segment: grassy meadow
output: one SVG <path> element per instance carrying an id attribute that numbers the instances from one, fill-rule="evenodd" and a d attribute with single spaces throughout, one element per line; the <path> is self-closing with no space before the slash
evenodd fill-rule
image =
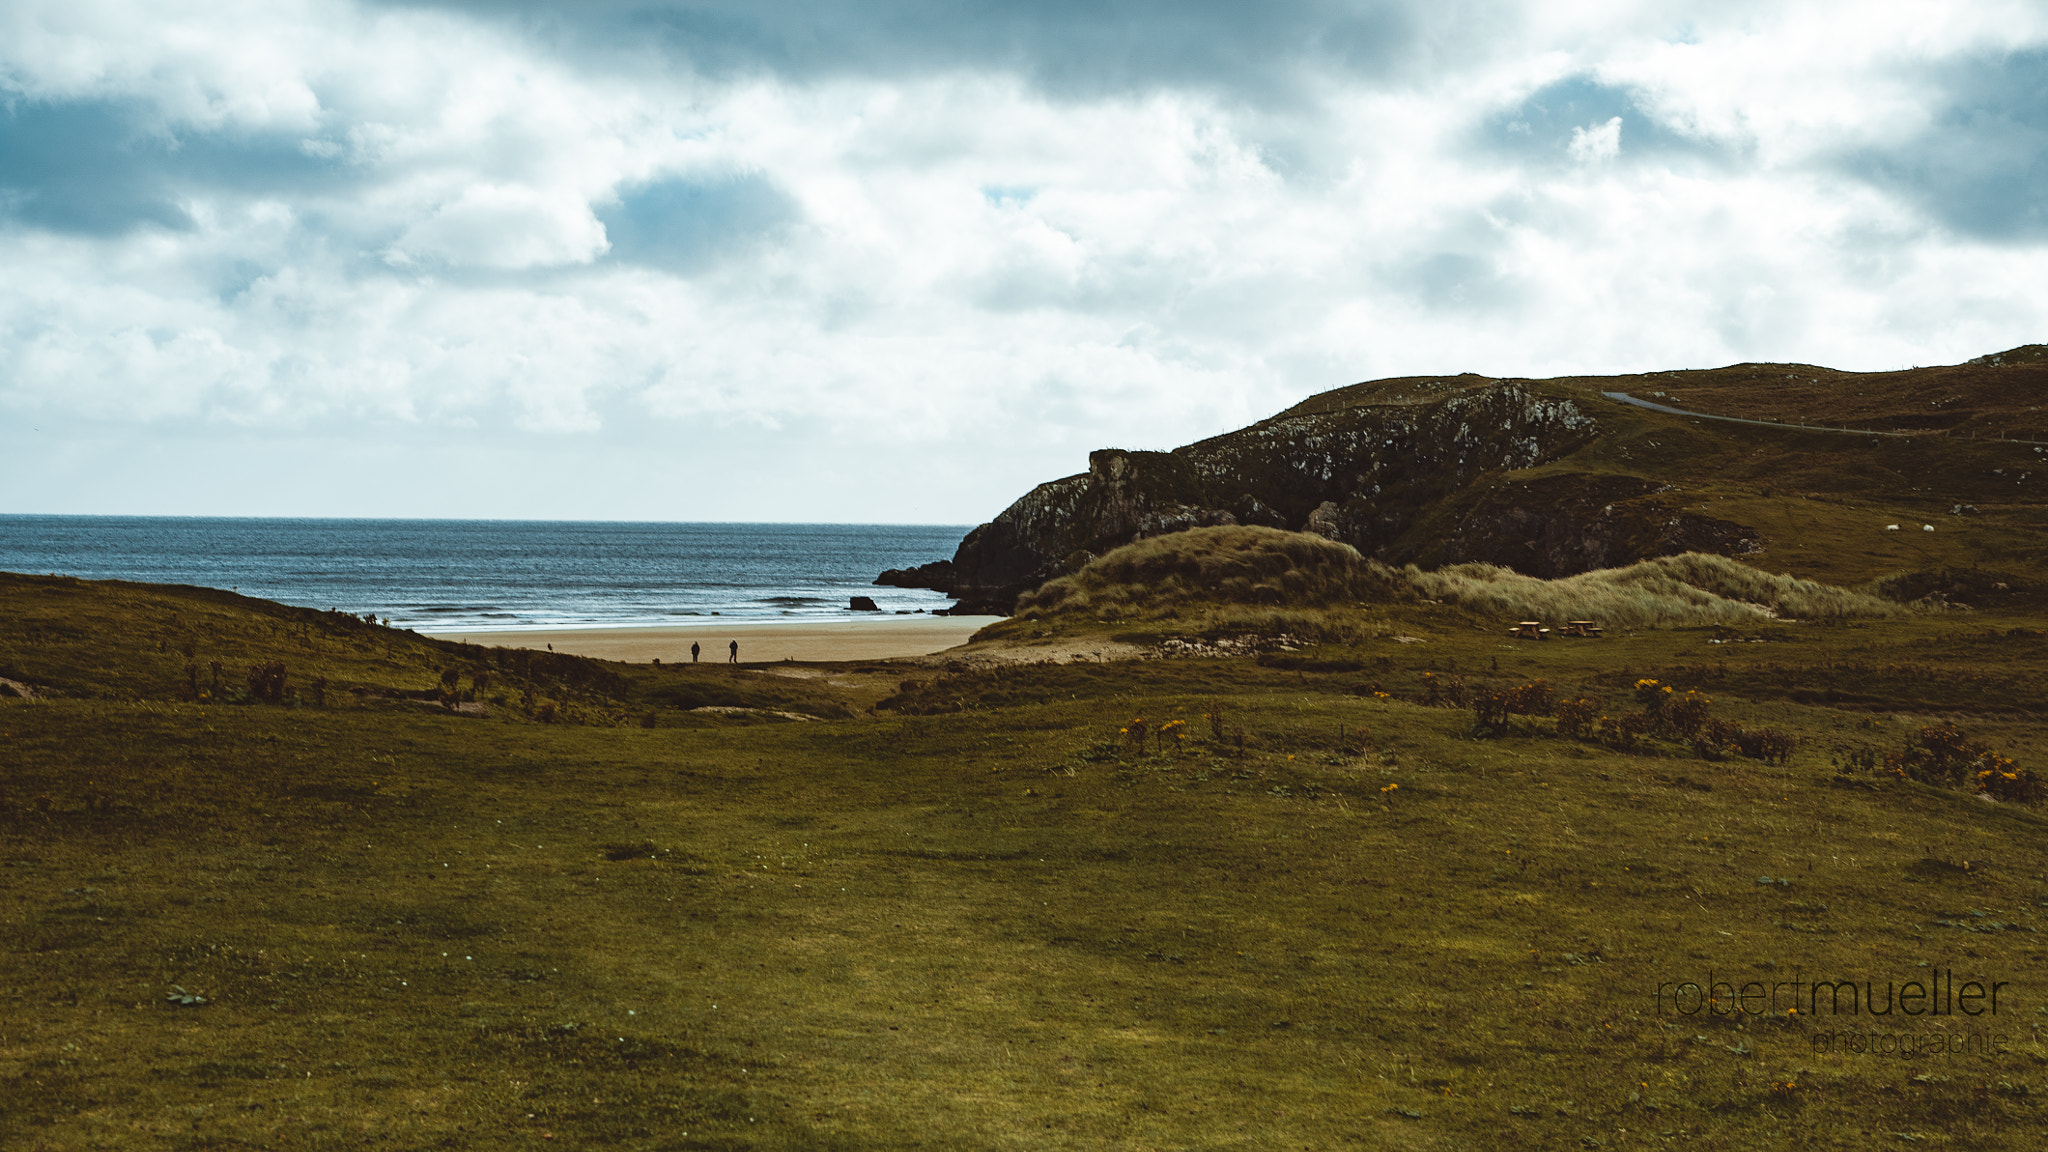
<path id="1" fill-rule="evenodd" d="M 1730 602 L 1804 595 L 1801 612 L 1641 620 L 1594 639 L 1511 640 L 1482 571 L 1455 588 L 1297 553 L 1281 564 L 1254 540 L 1227 556 L 1108 556 L 950 661 L 922 664 L 632 666 L 474 648 L 207 590 L 0 575 L 0 676 L 38 692 L 0 702 L 0 1144 L 8 1149 L 1756 1148 L 2037 1148 L 2048 1135 L 2048 825 L 2037 802 L 1979 796 L 1975 767 L 2004 764 L 2022 784 L 2047 764 L 2048 617 L 2024 606 L 1961 612 L 1688 568 L 1683 585 Z M 1746 1002 L 1746 987 L 1826 979 L 1874 986 L 1890 1016 Z M 1946 1015 L 1904 1015 L 1906 984 L 1949 989 Z M 1181 655 L 1139 660 L 1071 659 L 1108 641 Z M 1513 606 L 1572 612 L 1589 593 L 1553 590 Z M 1934 571 L 1893 586 L 1917 597 L 1963 578 Z M 1690 596 L 1641 572 L 1600 586 Z M 1180 570 L 1183 606 L 1141 594 Z"/>

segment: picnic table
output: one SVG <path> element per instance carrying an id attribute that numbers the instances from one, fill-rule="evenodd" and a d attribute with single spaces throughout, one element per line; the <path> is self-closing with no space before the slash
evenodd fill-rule
<path id="1" fill-rule="evenodd" d="M 1560 635 L 1586 637 L 1590 638 L 1599 636 L 1603 631 L 1596 621 L 1586 620 L 1566 621 L 1560 631 Z"/>
<path id="2" fill-rule="evenodd" d="M 1523 621 L 1517 623 L 1508 629 L 1509 634 L 1518 638 L 1542 640 L 1547 640 L 1550 630 L 1542 626 L 1540 621 Z"/>

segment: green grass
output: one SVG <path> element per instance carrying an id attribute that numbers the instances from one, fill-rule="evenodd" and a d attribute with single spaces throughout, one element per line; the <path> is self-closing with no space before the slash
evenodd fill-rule
<path id="1" fill-rule="evenodd" d="M 177 701 L 183 633 L 235 661 L 290 658 L 338 685 L 430 688 L 451 650 L 388 630 L 294 633 L 284 611 L 212 593 L 15 579 L 0 585 L 0 674 L 60 690 L 43 701 L 0 700 L 0 1148 L 892 1148 L 1871 1147 L 2038 1148 L 2044 1132 L 2048 839 L 2041 813 L 1854 768 L 1944 717 L 2028 767 L 2048 763 L 2039 710 L 2048 652 L 2040 616 L 1963 613 L 1614 632 L 1598 641 L 1511 642 L 1464 605 L 1384 603 L 1385 636 L 1264 657 L 1043 665 L 916 676 L 856 667 L 682 672 L 608 664 L 529 682 L 574 696 L 587 723 L 543 725 L 512 705 L 478 716 L 344 690 L 323 706 Z M 2008 982 L 1997 1021 L 2011 1051 L 1998 1058 L 1814 1054 L 1819 1022 L 1660 1016 L 1658 985 L 1716 975 L 1920 979 L 1920 964 Z M 1657 741 L 1629 755 L 1519 716 L 1505 739 L 1476 739 L 1470 710 L 1420 704 L 1424 672 L 1486 690 L 1539 679 L 1622 706 L 1644 675 L 1709 692 L 1717 716 L 1802 737 L 1788 764 L 1709 760 Z M 657 700 L 729 689 L 750 702 L 827 717 L 810 723 L 713 722 Z M 1187 721 L 1183 743 L 1133 742 L 1138 719 Z M 948 712 L 904 714 L 935 688 L 942 683 Z M 172 984 L 208 999 L 175 1006 Z"/>

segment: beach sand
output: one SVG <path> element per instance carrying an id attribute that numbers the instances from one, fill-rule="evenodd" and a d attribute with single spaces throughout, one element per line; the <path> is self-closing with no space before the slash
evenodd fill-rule
<path id="1" fill-rule="evenodd" d="M 868 620 L 747 623 L 549 630 L 430 632 L 435 638 L 481 645 L 539 649 L 550 645 L 558 652 L 632 663 L 689 663 L 691 642 L 702 644 L 702 662 L 726 663 L 731 640 L 740 641 L 740 662 L 811 661 L 850 661 L 922 656 L 965 644 L 975 631 L 1003 618 L 995 616 L 894 616 Z"/>

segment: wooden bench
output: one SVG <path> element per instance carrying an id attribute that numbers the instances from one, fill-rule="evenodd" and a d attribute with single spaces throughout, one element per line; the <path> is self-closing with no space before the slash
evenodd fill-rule
<path id="1" fill-rule="evenodd" d="M 1542 640 L 1547 640 L 1550 629 L 1541 626 L 1540 621 L 1521 621 L 1508 629 L 1509 634 L 1518 638 Z"/>
<path id="2" fill-rule="evenodd" d="M 1566 621 L 1560 630 L 1559 635 L 1586 637 L 1591 638 L 1600 636 L 1603 630 L 1595 621 L 1587 620 Z"/>

